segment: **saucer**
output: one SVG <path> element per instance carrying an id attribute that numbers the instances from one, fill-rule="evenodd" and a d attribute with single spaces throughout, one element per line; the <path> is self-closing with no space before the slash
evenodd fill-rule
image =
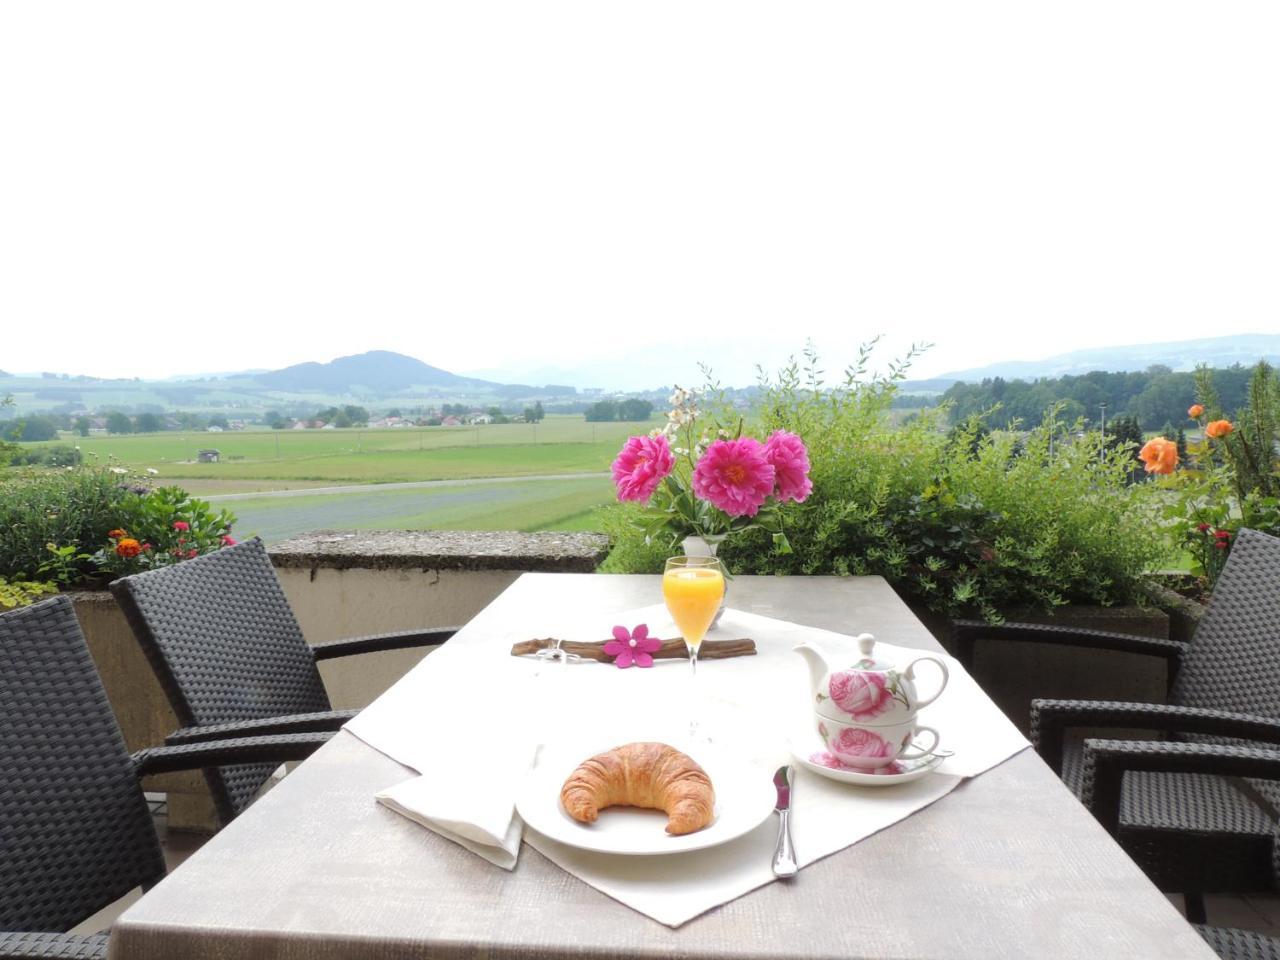
<path id="1" fill-rule="evenodd" d="M 814 773 L 839 782 L 864 786 L 884 787 L 905 783 L 921 778 L 936 769 L 950 753 L 932 754 L 909 760 L 899 760 L 876 770 L 869 770 L 847 766 L 827 751 L 823 742 L 812 730 L 805 734 L 796 733 L 788 740 L 788 746 L 795 759 L 804 767 Z"/>

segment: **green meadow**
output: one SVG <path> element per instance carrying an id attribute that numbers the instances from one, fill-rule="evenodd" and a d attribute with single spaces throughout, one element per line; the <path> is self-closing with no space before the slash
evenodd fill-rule
<path id="1" fill-rule="evenodd" d="M 234 531 L 240 536 L 261 535 L 268 543 L 314 529 L 393 529 L 584 530 L 596 528 L 595 509 L 613 499 L 612 483 L 602 476 L 566 477 L 560 475 L 604 473 L 627 435 L 648 431 L 655 423 L 587 423 L 579 416 L 551 416 L 539 424 L 498 424 L 473 427 L 200 432 L 123 435 L 65 436 L 56 442 L 78 444 L 88 462 L 124 466 L 138 472 L 157 470 L 154 483 L 174 483 L 200 496 L 242 495 L 220 503 L 240 517 Z M 369 490 L 242 498 L 244 494 L 349 485 L 371 485 Z M 381 490 L 373 484 L 438 481 L 465 481 L 458 485 Z M 199 450 L 218 449 L 218 463 L 198 463 Z M 514 478 L 510 482 L 484 483 L 487 478 Z"/>

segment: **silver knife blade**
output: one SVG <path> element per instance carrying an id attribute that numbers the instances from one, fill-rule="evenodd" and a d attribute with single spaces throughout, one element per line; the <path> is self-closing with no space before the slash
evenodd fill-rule
<path id="1" fill-rule="evenodd" d="M 785 764 L 776 771 L 773 781 L 778 796 L 775 809 L 779 816 L 779 835 L 772 866 L 773 872 L 780 878 L 788 878 L 793 876 L 799 871 L 790 833 L 789 820 L 793 781 L 793 768 Z"/>

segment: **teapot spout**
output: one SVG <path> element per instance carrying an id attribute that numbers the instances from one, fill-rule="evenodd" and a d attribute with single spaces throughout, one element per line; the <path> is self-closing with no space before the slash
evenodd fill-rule
<path id="1" fill-rule="evenodd" d="M 815 693 L 821 688 L 822 682 L 828 670 L 828 666 L 826 656 L 820 648 L 813 643 L 807 642 L 799 645 L 793 649 L 805 660 L 810 676 L 811 688 Z"/>

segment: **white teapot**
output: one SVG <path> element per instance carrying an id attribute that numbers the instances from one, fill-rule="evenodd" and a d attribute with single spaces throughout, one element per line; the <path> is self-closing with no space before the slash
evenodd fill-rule
<path id="1" fill-rule="evenodd" d="M 903 670 L 874 656 L 875 639 L 869 633 L 856 637 L 862 657 L 852 664 L 836 663 L 814 643 L 804 643 L 794 648 L 807 662 L 811 679 L 811 694 L 816 715 L 842 723 L 864 726 L 889 726 L 913 722 L 918 710 L 936 700 L 948 683 L 947 665 L 938 657 L 922 656 L 914 659 Z M 920 698 L 915 685 L 915 666 L 922 662 L 934 663 L 942 673 L 941 683 L 931 696 Z"/>

